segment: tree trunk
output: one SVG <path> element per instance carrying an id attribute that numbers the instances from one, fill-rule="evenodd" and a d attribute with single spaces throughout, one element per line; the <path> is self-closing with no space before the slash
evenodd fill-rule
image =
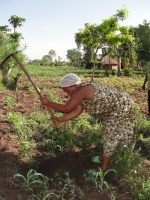
<path id="1" fill-rule="evenodd" d="M 140 63 L 138 61 L 137 63 L 137 68 L 140 72 L 141 68 Z"/>
<path id="2" fill-rule="evenodd" d="M 121 58 L 122 57 L 118 56 L 118 76 L 121 76 Z"/>
<path id="3" fill-rule="evenodd" d="M 99 47 L 95 50 L 97 51 L 94 53 L 94 61 L 93 70 L 92 74 L 91 81 L 94 81 L 94 76 L 96 65 L 95 67 L 96 63 L 96 57 Z"/>

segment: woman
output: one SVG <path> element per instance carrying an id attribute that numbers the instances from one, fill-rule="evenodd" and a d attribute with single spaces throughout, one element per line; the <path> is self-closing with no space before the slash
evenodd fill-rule
<path id="1" fill-rule="evenodd" d="M 102 120 L 102 141 L 104 148 L 103 156 L 98 158 L 103 161 L 101 167 L 102 171 L 108 171 L 111 160 L 116 148 L 120 142 L 123 146 L 127 146 L 132 139 L 134 135 L 133 129 L 135 125 L 136 120 L 135 119 L 136 113 L 135 115 L 135 110 L 134 103 L 130 96 L 127 93 L 116 88 L 106 86 L 101 84 L 97 84 L 93 82 L 81 83 L 80 77 L 73 73 L 69 73 L 60 79 L 60 83 L 62 88 L 70 97 L 69 101 L 65 104 L 60 104 L 52 102 L 45 98 L 41 97 L 42 104 L 62 113 L 66 113 L 65 115 L 59 118 L 53 119 L 60 123 L 65 121 L 70 120 L 80 115 L 83 111 L 83 110 L 87 111 L 91 115 L 95 115 L 99 116 Z"/>

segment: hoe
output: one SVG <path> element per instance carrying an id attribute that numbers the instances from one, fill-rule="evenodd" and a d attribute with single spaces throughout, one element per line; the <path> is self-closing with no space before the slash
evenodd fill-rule
<path id="1" fill-rule="evenodd" d="M 11 56 L 15 59 L 18 64 L 22 69 L 32 84 L 35 89 L 37 93 L 40 97 L 42 96 L 39 89 L 35 84 L 32 79 L 30 75 L 24 66 L 21 62 L 17 55 L 18 52 L 16 52 L 18 51 L 14 52 L 5 58 L 0 65 L 0 69 L 3 69 L 4 65 Z M 53 111 L 50 107 L 47 107 L 48 110 L 53 118 L 55 118 Z M 54 122 L 57 128 L 60 129 L 60 126 L 56 121 Z"/>

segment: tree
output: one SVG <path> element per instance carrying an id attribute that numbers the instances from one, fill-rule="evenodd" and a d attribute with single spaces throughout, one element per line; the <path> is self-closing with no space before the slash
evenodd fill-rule
<path id="1" fill-rule="evenodd" d="M 130 46 L 133 45 L 134 41 L 134 38 L 132 34 L 130 34 L 130 27 L 124 26 L 120 26 L 118 30 L 118 32 L 112 32 L 112 33 L 108 35 L 107 39 L 107 43 L 110 47 L 113 52 L 114 52 L 116 57 L 117 57 L 118 61 L 118 76 L 122 75 L 121 74 L 121 61 L 123 53 L 127 48 L 130 49 Z"/>
<path id="2" fill-rule="evenodd" d="M 13 24 L 14 29 L 14 33 L 8 33 L 10 32 L 10 28 L 9 30 L 8 26 L 0 26 L 0 34 L 4 41 L 0 49 L 0 61 L 1 63 L 4 59 L 6 57 L 13 52 L 18 51 L 18 50 L 20 46 L 20 40 L 23 39 L 22 34 L 17 32 L 15 32 L 15 29 L 18 25 L 18 27 L 22 26 L 22 22 L 26 21 L 25 20 L 24 18 L 21 18 L 15 15 L 13 15 L 8 21 L 12 24 Z M 16 63 L 13 59 L 9 59 L 5 64 L 5 66 L 1 69 L 2 71 L 2 75 L 4 82 L 7 82 L 8 77 L 12 69 L 15 65 Z M 18 52 L 18 56 L 22 62 L 24 60 L 25 56 L 22 52 Z"/>
<path id="3" fill-rule="evenodd" d="M 124 6 L 121 8 L 123 9 L 117 10 L 117 13 L 109 18 L 103 20 L 102 23 L 98 25 L 94 24 L 85 24 L 85 29 L 80 29 L 79 32 L 75 33 L 75 41 L 78 47 L 81 45 L 83 45 L 84 49 L 91 48 L 94 52 L 93 60 L 94 60 L 93 72 L 92 76 L 92 80 L 93 80 L 95 68 L 95 64 L 97 56 L 98 50 L 107 44 L 107 38 L 112 34 L 119 29 L 119 20 L 124 20 L 128 17 L 129 13 L 128 9 Z"/>
<path id="4" fill-rule="evenodd" d="M 7 45 L 7 35 L 1 31 L 0 32 L 0 60 L 2 61 L 3 60 L 3 56 Z"/>
<path id="5" fill-rule="evenodd" d="M 1 30 L 0 32 L 0 54 L 1 56 L 1 52 L 3 48 L 2 47 L 5 43 L 5 36 L 3 32 Z"/>
<path id="6" fill-rule="evenodd" d="M 51 56 L 47 55 L 44 55 L 42 58 L 41 65 L 44 66 L 50 66 L 50 65 L 52 61 L 52 60 Z"/>
<path id="7" fill-rule="evenodd" d="M 84 48 L 83 59 L 83 63 L 84 63 L 86 68 L 91 69 L 93 65 L 92 66 L 94 54 L 94 50 L 90 48 Z"/>
<path id="8" fill-rule="evenodd" d="M 134 30 L 132 26 L 130 26 L 129 30 L 129 34 L 132 35 L 133 39 L 133 41 L 129 42 L 130 43 L 126 45 L 125 43 L 123 47 L 124 49 L 122 56 L 122 65 L 126 68 L 133 68 L 137 67 L 139 70 L 139 65 L 137 63 L 137 55 L 136 51 L 138 47 L 137 42 L 136 44 L 136 40 L 134 36 Z"/>
<path id="9" fill-rule="evenodd" d="M 136 26 L 134 29 L 135 31 L 135 35 L 136 41 L 138 45 L 138 47 L 136 51 L 137 53 L 139 63 L 140 62 L 146 62 L 150 60 L 150 22 L 148 22 L 145 20 L 144 19 L 143 24 L 139 24 L 137 28 Z"/>
<path id="10" fill-rule="evenodd" d="M 24 18 L 19 17 L 15 15 L 12 15 L 8 21 L 11 23 L 9 24 L 12 24 L 14 28 L 14 34 L 16 32 L 16 28 L 19 27 L 24 26 L 21 24 L 27 20 Z"/>
<path id="11" fill-rule="evenodd" d="M 40 59 L 36 59 L 32 60 L 29 60 L 28 64 L 29 63 L 31 65 L 40 66 L 42 62 Z"/>
<path id="12" fill-rule="evenodd" d="M 52 57 L 51 58 L 51 62 L 53 62 L 53 60 L 56 56 L 57 55 L 55 51 L 52 49 L 48 52 L 48 56 Z"/>
<path id="13" fill-rule="evenodd" d="M 2 44 L 0 52 L 1 56 L 0 57 L 1 62 L 3 61 L 5 57 L 6 57 L 13 52 L 17 51 L 18 47 L 19 49 L 20 43 L 20 38 L 22 37 L 20 33 L 10 33 L 8 34 L 4 34 L 3 36 L 4 42 Z M 9 59 L 5 64 L 3 68 L 1 69 L 2 73 L 3 81 L 4 83 L 7 82 L 9 76 L 11 72 L 13 67 L 14 67 L 16 62 L 12 59 Z M 18 55 L 21 61 L 22 60 L 23 60 L 25 56 L 24 55 L 23 53 L 19 52 Z"/>
<path id="14" fill-rule="evenodd" d="M 4 33 L 10 32 L 12 30 L 8 28 L 8 25 L 4 25 L 6 26 L 0 26 L 0 31 L 2 31 Z"/>
<path id="15" fill-rule="evenodd" d="M 74 49 L 67 50 L 67 55 L 66 55 L 68 60 L 72 63 L 70 64 L 74 66 L 77 67 L 81 66 L 82 60 L 81 56 L 82 57 L 81 51 L 80 53 L 77 49 L 73 48 Z"/>

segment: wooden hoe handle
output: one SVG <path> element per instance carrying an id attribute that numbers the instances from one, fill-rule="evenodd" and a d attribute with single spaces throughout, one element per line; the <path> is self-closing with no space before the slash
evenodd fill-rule
<path id="1" fill-rule="evenodd" d="M 38 94 L 40 97 L 42 96 L 39 89 L 35 84 L 32 79 L 30 75 L 26 69 L 17 56 L 15 52 L 11 54 L 13 55 L 12 56 L 16 61 L 22 69 L 27 76 L 30 81 Z M 52 117 L 55 118 L 54 114 L 51 108 L 47 106 L 47 108 L 49 111 Z M 60 129 L 60 126 L 58 122 L 56 120 L 55 124 L 58 129 Z"/>

